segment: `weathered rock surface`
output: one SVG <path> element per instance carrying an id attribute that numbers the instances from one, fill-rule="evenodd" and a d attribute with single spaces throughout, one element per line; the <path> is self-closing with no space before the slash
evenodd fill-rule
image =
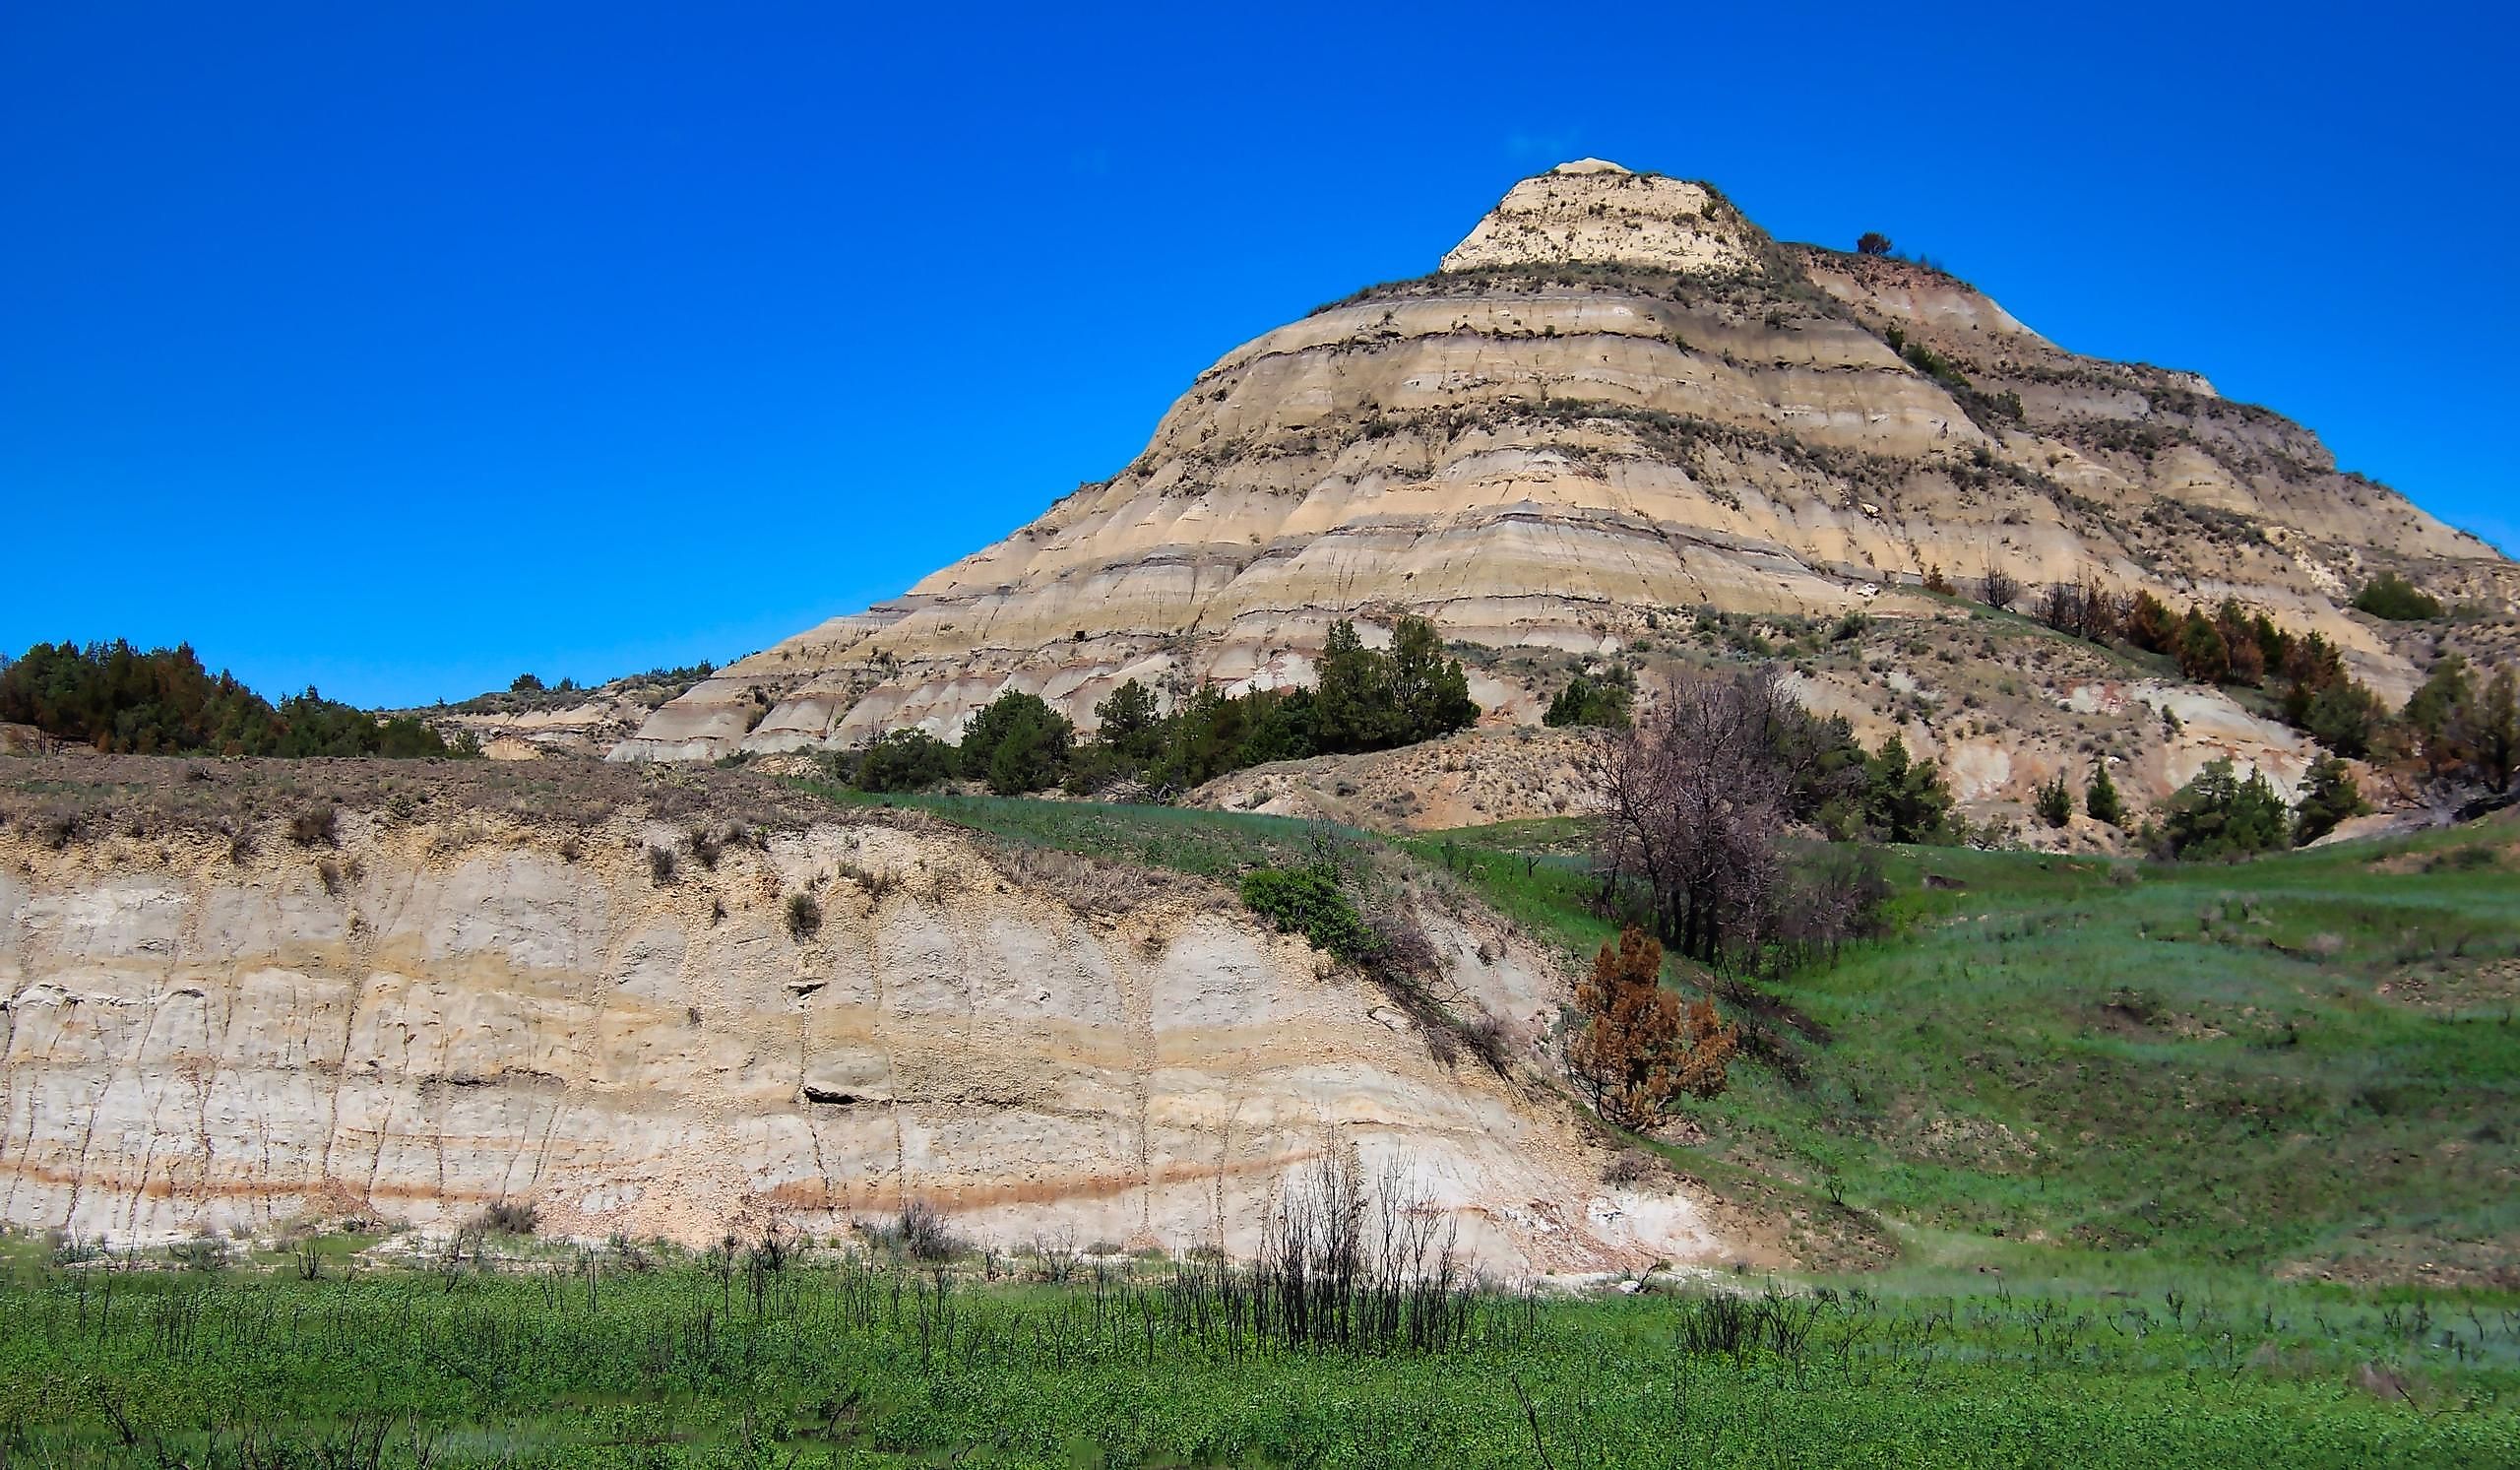
<path id="1" fill-rule="evenodd" d="M 902 725 L 952 735 L 970 711 L 1006 688 L 1038 692 L 1089 723 L 1092 704 L 1125 677 L 1173 688 L 1204 679 L 1235 689 L 1308 680 L 1322 634 L 1340 616 L 1432 615 L 1450 636 L 1502 648 L 1617 655 L 1678 609 L 1926 618 L 1940 606 L 1908 590 L 1933 566 L 1964 583 L 1997 567 L 2028 583 L 2087 578 L 2186 604 L 2232 597 L 2340 644 L 2358 674 L 2393 698 L 2413 684 L 2410 657 L 2343 602 L 2376 568 L 2406 567 L 2440 596 L 2514 608 L 2520 568 L 2367 479 L 2340 474 L 2315 436 L 2268 411 L 2221 399 L 2200 376 L 2081 357 L 2048 343 L 1966 284 L 1924 266 L 1775 243 L 1711 188 L 1586 160 L 1520 183 L 1430 277 L 1372 288 L 1226 353 L 1172 406 L 1142 454 L 1110 481 L 1082 487 L 1013 536 L 922 580 L 902 600 L 825 623 L 734 665 L 658 711 L 611 752 L 617 760 L 681 760 L 857 743 Z M 1551 690 L 1500 671 L 1473 685 L 1497 722 L 1532 722 Z"/>
<path id="2" fill-rule="evenodd" d="M 536 1200 L 547 1231 L 702 1241 L 771 1210 L 820 1232 L 925 1198 L 967 1236 L 1013 1246 L 1040 1236 L 1249 1252 L 1268 1191 L 1332 1136 L 1403 1169 L 1492 1268 L 1577 1270 L 1708 1258 L 1719 1246 L 1686 1197 L 1601 1185 L 1602 1159 L 1545 1092 L 1432 1060 L 1425 1041 L 1358 976 L 1328 966 L 1300 940 L 1262 931 L 1212 884 L 1092 867 L 1015 874 L 959 835 L 839 820 L 725 847 L 704 865 L 684 827 L 619 814 L 588 828 L 536 828 L 497 818 L 407 823 L 378 812 L 342 814 L 336 847 L 297 848 L 273 827 L 244 845 L 194 832 L 0 840 L 0 1220 L 138 1244 L 310 1214 L 357 1213 L 440 1229 L 500 1198 Z M 1429 923 L 1461 1009 L 1499 1015 L 1528 1049 L 1566 991 L 1555 967 L 1474 914 Z M 810 895 L 819 927 L 790 924 L 791 896 Z M 678 853 L 672 880 L 660 883 L 650 849 Z"/>

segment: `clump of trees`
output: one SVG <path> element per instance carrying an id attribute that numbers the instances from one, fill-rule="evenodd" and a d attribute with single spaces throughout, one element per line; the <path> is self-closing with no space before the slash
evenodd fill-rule
<path id="1" fill-rule="evenodd" d="M 1314 686 L 1230 695 L 1203 686 L 1165 714 L 1154 691 L 1132 678 L 1098 703 L 1094 737 L 1081 739 L 1070 723 L 1035 694 L 1003 693 L 969 721 L 959 747 L 918 732 L 893 732 L 876 741 L 858 761 L 853 784 L 868 791 L 913 791 L 955 777 L 984 782 L 999 795 L 1019 795 L 1062 785 L 1077 795 L 1090 795 L 1124 782 L 1137 782 L 1155 795 L 1185 791 L 1234 770 L 1266 762 L 1385 749 L 1432 738 L 1472 726 L 1480 715 L 1459 659 L 1446 657 L 1432 622 L 1403 616 L 1388 651 L 1367 648 L 1350 620 L 1335 623 L 1326 641 Z"/>
<path id="2" fill-rule="evenodd" d="M 0 659 L 0 721 L 32 725 L 54 738 L 113 753 L 270 756 L 442 756 L 477 753 L 469 740 L 453 746 L 419 720 L 409 716 L 386 720 L 352 706 L 324 698 L 312 687 L 274 704 L 224 671 L 212 675 L 189 644 L 142 652 L 125 640 L 85 645 L 37 643 L 17 660 Z"/>
<path id="3" fill-rule="evenodd" d="M 1554 696 L 1542 722 L 1552 728 L 1586 727 L 1624 730 L 1631 725 L 1635 686 L 1634 674 L 1623 666 L 1613 666 L 1599 674 L 1578 673 Z"/>
<path id="4" fill-rule="evenodd" d="M 2297 634 L 2229 598 L 2212 610 L 2196 606 L 2179 614 L 2148 590 L 2121 597 L 2097 583 L 2055 582 L 2044 589 L 2035 601 L 2034 613 L 2049 628 L 2099 644 L 2116 642 L 2173 659 L 2185 676 L 2200 682 L 2265 689 L 2276 694 L 2283 719 L 2340 754 L 2356 758 L 2369 753 L 2388 720 L 2388 710 L 2375 693 L 2347 674 L 2340 651 L 2319 633 Z"/>
<path id="5" fill-rule="evenodd" d="M 2426 775 L 2436 780 L 2479 782 L 2499 795 L 2509 790 L 2520 755 L 2520 679 L 2507 668 L 2481 682 L 2465 658 L 2454 652 L 2441 656 L 2399 715 Z"/>
<path id="6" fill-rule="evenodd" d="M 1663 1118 L 1684 1098 L 1713 1099 L 1727 1088 L 1731 1063 L 1739 1049 L 1739 1029 L 1721 1017 L 1710 997 L 1687 1000 L 1662 986 L 1663 945 L 1631 926 L 1598 951 L 1589 979 L 1576 991 L 1575 1007 L 1580 1026 L 1566 1047 L 1569 1072 L 1603 1117 L 1626 1126 L 1644 1129 Z"/>
<path id="7" fill-rule="evenodd" d="M 2330 753 L 2315 760 L 2305 774 L 2299 802 L 2290 809 L 2261 770 L 2241 777 L 2229 757 L 2214 760 L 2173 797 L 2156 846 L 2165 854 L 2188 861 L 2229 860 L 2312 842 L 2334 830 L 2344 820 L 2368 809 L 2347 763 Z"/>

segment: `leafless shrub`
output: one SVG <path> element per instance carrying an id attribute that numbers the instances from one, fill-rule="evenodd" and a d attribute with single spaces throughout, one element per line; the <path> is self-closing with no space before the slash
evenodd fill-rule
<path id="1" fill-rule="evenodd" d="M 1636 885 L 1651 908 L 1654 927 L 1686 957 L 1717 964 L 1740 950 L 1763 930 L 1778 901 L 1787 777 L 1774 756 L 1768 733 L 1792 701 L 1773 665 L 1743 676 L 1682 675 L 1662 705 L 1647 713 L 1606 754 L 1603 866 L 1613 891 L 1623 883 Z"/>
<path id="2" fill-rule="evenodd" d="M 670 850 L 653 845 L 648 847 L 647 852 L 653 885 L 660 887 L 669 886 L 677 880 L 677 862 Z"/>
<path id="3" fill-rule="evenodd" d="M 287 833 L 291 841 L 301 847 L 330 846 L 338 843 L 338 809 L 329 802 L 299 811 L 288 820 Z"/>
<path id="4" fill-rule="evenodd" d="M 913 1259 L 922 1261 L 946 1261 L 964 1252 L 964 1246 L 951 1234 L 944 1215 L 924 1200 L 913 1198 L 905 1201 L 899 1219 L 899 1239 L 904 1250 Z"/>
<path id="5" fill-rule="evenodd" d="M 1013 882 L 1056 898 L 1077 914 L 1092 917 L 1121 917 L 1167 897 L 1194 894 L 1202 898 L 1213 898 L 1213 889 L 1180 876 L 1045 848 L 1009 845 L 992 854 L 995 866 Z M 869 895 L 882 896 L 870 885 Z"/>
<path id="6" fill-rule="evenodd" d="M 695 826 L 686 834 L 685 845 L 693 858 L 704 869 L 715 870 L 722 854 L 722 839 L 719 833 L 705 826 Z"/>
<path id="7" fill-rule="evenodd" d="M 1658 1177 L 1663 1172 L 1659 1163 L 1640 1149 L 1622 1148 L 1605 1170 L 1603 1176 L 1604 1183 L 1624 1187 L 1638 1185 Z"/>
<path id="8" fill-rule="evenodd" d="M 512 1199 L 502 1198 L 486 1206 L 477 1222 L 487 1230 L 507 1235 L 529 1237 L 535 1235 L 538 1228 L 538 1206 L 530 1199 Z"/>
<path id="9" fill-rule="evenodd" d="M 1493 1072 L 1500 1077 L 1508 1075 L 1511 1067 L 1513 1048 L 1510 1033 L 1505 1023 L 1495 1016 L 1481 1012 L 1464 1024 L 1460 1032 L 1462 1043 Z"/>
<path id="10" fill-rule="evenodd" d="M 1073 1231 L 1062 1230 L 1053 1236 L 1035 1238 L 1030 1248 L 1040 1280 L 1049 1284 L 1064 1284 L 1075 1275 L 1079 1254 Z"/>
<path id="11" fill-rule="evenodd" d="M 1990 566 L 1982 581 L 1982 599 L 1987 606 L 2000 609 L 2010 609 L 2019 599 L 2023 590 L 2020 580 L 2001 568 Z"/>

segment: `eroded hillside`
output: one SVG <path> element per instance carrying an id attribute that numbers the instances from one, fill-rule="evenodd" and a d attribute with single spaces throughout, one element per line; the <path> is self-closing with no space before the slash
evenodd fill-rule
<path id="1" fill-rule="evenodd" d="M 1969 286 L 1922 265 L 1777 244 L 1712 189 L 1587 160 L 1521 183 L 1432 276 L 1368 289 L 1226 353 L 1167 412 L 1143 453 L 1108 482 L 1084 486 L 1011 537 L 924 579 L 903 600 L 823 624 L 725 670 L 650 717 L 615 758 L 667 761 L 857 743 L 908 724 L 949 735 L 972 709 L 1007 688 L 1038 692 L 1081 719 L 1118 681 L 1251 687 L 1309 681 L 1312 654 L 1335 618 L 1425 613 L 1452 637 L 1499 650 L 1620 655 L 1649 640 L 1658 622 L 1695 609 L 1928 620 L 1938 605 L 1913 588 L 1932 568 L 1964 582 L 1997 568 L 2030 585 L 2064 579 L 2155 593 L 2175 607 L 2230 598 L 2338 645 L 2357 675 L 2395 700 L 2416 678 L 2410 654 L 2345 603 L 2374 568 L 2411 567 L 2442 596 L 2512 610 L 2520 569 L 2379 484 L 2339 472 L 2314 435 L 2267 411 L 2222 399 L 2198 376 L 2081 357 L 2045 341 Z M 1530 723 L 1550 691 L 1499 665 L 1472 685 L 1495 721 Z M 2010 735 L 2055 743 L 2037 713 Z"/>
<path id="2" fill-rule="evenodd" d="M 1260 926 L 1216 883 L 1056 855 L 1010 853 L 913 812 L 833 809 L 744 775 L 447 766 L 384 773 L 360 763 L 207 763 L 123 758 L 13 762 L 0 859 L 0 1220 L 134 1243 L 311 1216 L 447 1226 L 500 1199 L 535 1201 L 548 1231 L 703 1243 L 770 1211 L 821 1233 L 927 1200 L 973 1240 L 1254 1249 L 1263 1203 L 1284 1175 L 1332 1141 L 1354 1145 L 1459 1223 L 1464 1247 L 1497 1270 L 1579 1270 L 1767 1251 L 1717 1239 L 1698 1203 L 1665 1185 L 1604 1185 L 1603 1152 L 1525 1067 L 1437 1061 L 1424 1036 L 1361 977 Z M 1496 1015 L 1527 1061 L 1566 990 L 1556 963 L 1470 906 L 1420 915 L 1456 1009 Z"/>

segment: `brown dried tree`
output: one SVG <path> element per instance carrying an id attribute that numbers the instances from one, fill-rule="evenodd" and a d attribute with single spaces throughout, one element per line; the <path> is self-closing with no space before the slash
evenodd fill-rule
<path id="1" fill-rule="evenodd" d="M 1584 1025 L 1567 1047 L 1569 1069 L 1604 1117 L 1628 1127 L 1647 1127 L 1684 1097 L 1710 1099 L 1723 1093 L 1738 1044 L 1737 1029 L 1721 1018 L 1710 998 L 1685 1002 L 1659 984 L 1664 950 L 1652 937 L 1631 927 L 1599 950 L 1590 978 L 1578 991 L 1575 1004 Z"/>

